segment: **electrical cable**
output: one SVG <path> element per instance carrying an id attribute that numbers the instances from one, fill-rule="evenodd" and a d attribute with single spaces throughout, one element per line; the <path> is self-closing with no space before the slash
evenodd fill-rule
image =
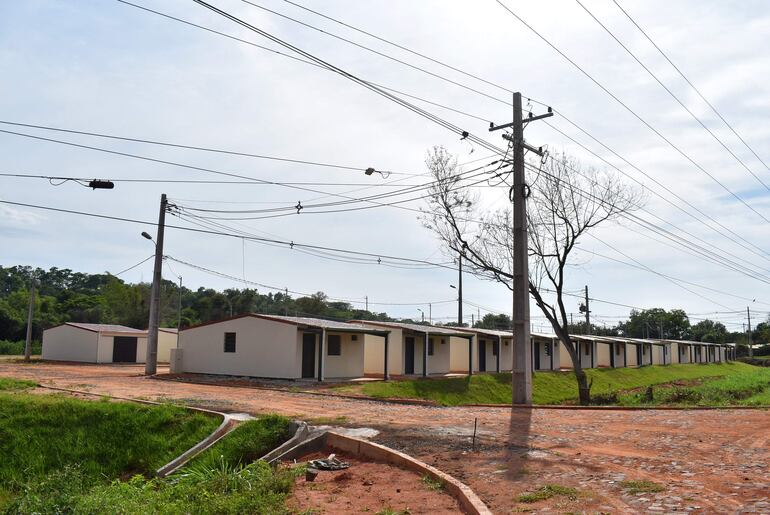
<path id="1" fill-rule="evenodd" d="M 537 36 L 592 82 L 607 94 L 621 106 L 665 142 L 673 149 L 699 170 L 710 178 L 723 189 L 747 208 L 753 212 L 765 222 L 770 223 L 770 219 L 758 211 L 713 175 L 653 126 L 644 118 L 635 111 L 562 51 L 549 40 L 520 17 L 505 4 L 500 0 L 494 0 L 501 6 L 532 32 Z"/>

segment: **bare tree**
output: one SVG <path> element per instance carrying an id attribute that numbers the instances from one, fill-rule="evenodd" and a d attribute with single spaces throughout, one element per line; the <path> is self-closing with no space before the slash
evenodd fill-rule
<path id="1" fill-rule="evenodd" d="M 529 188 L 528 207 L 528 234 L 530 263 L 529 292 L 563 343 L 572 361 L 581 404 L 590 404 L 590 387 L 580 361 L 580 354 L 568 331 L 569 320 L 564 301 L 565 275 L 568 266 L 572 264 L 572 251 L 585 233 L 602 223 L 638 208 L 642 198 L 638 192 L 628 187 L 611 174 L 593 169 L 582 169 L 578 162 L 563 153 L 543 160 L 528 179 Z M 458 170 L 456 161 L 443 147 L 433 147 L 425 161 L 435 181 L 430 191 L 429 206 L 422 219 L 424 225 L 436 234 L 450 255 L 462 254 L 470 271 L 475 274 L 498 282 L 512 290 L 513 262 L 512 209 L 510 205 L 496 210 L 485 209 L 473 187 Z M 502 185 L 509 172 L 498 169 L 490 173 L 489 180 Z"/>

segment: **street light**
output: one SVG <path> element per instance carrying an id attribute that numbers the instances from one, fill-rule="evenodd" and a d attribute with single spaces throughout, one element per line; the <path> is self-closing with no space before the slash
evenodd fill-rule
<path id="1" fill-rule="evenodd" d="M 423 324 L 424 322 L 424 311 L 422 309 L 418 308 L 417 309 L 421 314 Z"/>
<path id="2" fill-rule="evenodd" d="M 154 241 L 151 235 L 146 232 L 142 232 L 141 235 L 145 238 L 149 240 L 154 242 Z"/>

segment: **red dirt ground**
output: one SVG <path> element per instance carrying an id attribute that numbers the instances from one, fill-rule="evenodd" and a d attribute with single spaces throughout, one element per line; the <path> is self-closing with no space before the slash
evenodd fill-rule
<path id="1" fill-rule="evenodd" d="M 34 379 L 45 385 L 88 390 L 100 394 L 151 399 L 167 399 L 226 411 L 273 412 L 309 420 L 342 418 L 347 426 L 376 428 L 382 433 L 373 440 L 413 455 L 467 483 L 496 514 L 514 511 L 642 513 L 770 513 L 770 410 L 665 411 L 661 410 L 629 411 L 475 408 L 453 408 L 388 404 L 369 401 L 324 397 L 299 393 L 172 382 L 144 378 L 142 366 L 84 365 L 44 363 L 26 364 L 0 362 L 0 376 Z M 547 484 L 575 487 L 579 493 L 574 499 L 558 497 L 528 505 L 517 501 L 518 495 Z M 629 494 L 621 486 L 622 480 L 650 480 L 665 486 L 664 492 Z M 477 449 L 470 449 L 474 420 L 478 419 Z"/>
<path id="2" fill-rule="evenodd" d="M 359 514 L 363 512 L 377 513 L 385 509 L 413 514 L 441 514 L 456 513 L 460 510 L 458 502 L 448 494 L 429 488 L 417 474 L 390 465 L 361 460 L 343 453 L 336 453 L 338 458 L 351 464 L 350 468 L 340 471 L 320 471 L 314 482 L 306 482 L 304 475 L 296 480 L 294 493 L 289 503 L 290 509 L 300 513 L 310 512 L 316 514 Z M 327 457 L 327 454 L 315 453 L 297 460 L 302 461 Z"/>

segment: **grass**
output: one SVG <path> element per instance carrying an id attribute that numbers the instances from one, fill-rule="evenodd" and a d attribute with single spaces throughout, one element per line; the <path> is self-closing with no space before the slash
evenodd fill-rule
<path id="1" fill-rule="evenodd" d="M 263 462 L 251 462 L 282 442 L 288 435 L 289 420 L 275 415 L 242 424 L 178 474 L 163 480 L 150 477 L 153 471 L 207 436 L 220 423 L 217 419 L 173 405 L 151 406 L 106 401 L 87 401 L 59 395 L 29 395 L 18 390 L 35 384 L 23 381 L 2 380 L 0 396 L 0 478 L 0 510 L 9 513 L 85 513 L 160 514 L 193 513 L 199 514 L 288 513 L 284 503 L 300 470 L 273 469 Z"/>
<path id="2" fill-rule="evenodd" d="M 421 482 L 429 489 L 435 491 L 440 491 L 444 489 L 444 482 L 441 480 L 432 478 L 432 477 L 426 474 L 421 477 Z"/>
<path id="3" fill-rule="evenodd" d="M 770 404 L 770 370 L 742 363 L 734 362 L 717 364 L 681 364 L 635 368 L 597 369 L 585 370 L 589 380 L 593 382 L 592 395 L 604 403 L 615 403 L 637 405 L 641 402 L 631 397 L 631 390 L 686 381 L 703 381 L 704 392 L 715 388 L 724 392 L 738 391 L 742 392 L 751 391 L 750 397 L 740 392 L 736 397 L 729 394 L 716 396 L 709 394 L 702 397 L 700 403 L 716 402 L 722 404 Z M 465 404 L 496 403 L 506 404 L 511 402 L 511 375 L 507 373 L 495 374 L 479 374 L 470 378 L 464 377 L 375 382 L 341 388 L 379 398 L 408 398 L 433 400 L 439 404 L 449 406 Z M 533 374 L 533 400 L 535 404 L 574 404 L 578 397 L 575 379 L 571 371 L 558 372 L 537 372 Z M 672 400 L 672 404 L 686 404 Z"/>
<path id="4" fill-rule="evenodd" d="M 78 464 L 84 476 L 114 478 L 136 473 L 150 473 L 202 439 L 217 427 L 218 421 L 212 417 L 173 406 L 145 406 L 136 404 L 104 401 L 86 401 L 61 395 L 38 395 L 0 392 L 0 456 L 0 485 L 7 487 L 70 465 Z"/>
<path id="5" fill-rule="evenodd" d="M 33 381 L 26 380 L 22 380 L 10 378 L 0 377 L 0 391 L 10 391 L 23 390 L 35 387 L 37 384 Z"/>
<path id="6" fill-rule="evenodd" d="M 533 492 L 522 494 L 517 497 L 518 502 L 529 504 L 549 499 L 556 496 L 563 496 L 571 499 L 575 499 L 578 493 L 577 489 L 553 484 L 548 484 Z"/>
<path id="7" fill-rule="evenodd" d="M 665 486 L 651 481 L 643 480 L 629 480 L 627 481 L 621 481 L 619 484 L 621 488 L 630 494 L 647 493 L 658 493 L 666 490 Z"/>
<path id="8" fill-rule="evenodd" d="M 240 424 L 212 447 L 201 454 L 193 460 L 193 465 L 211 468 L 223 461 L 231 466 L 245 465 L 257 460 L 282 443 L 290 438 L 289 419 L 275 415 L 267 415 L 254 420 L 250 420 Z"/>

